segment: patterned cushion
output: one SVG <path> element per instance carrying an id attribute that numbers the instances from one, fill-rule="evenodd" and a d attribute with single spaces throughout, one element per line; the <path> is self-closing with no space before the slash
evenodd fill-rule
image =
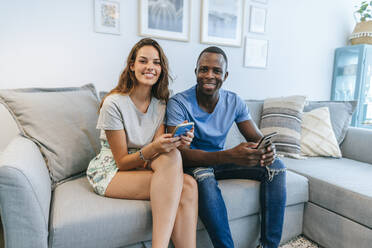
<path id="1" fill-rule="evenodd" d="M 0 102 L 10 111 L 20 130 L 22 135 L 36 143 L 39 147 L 46 161 L 50 174 L 54 186 L 70 177 L 84 173 L 91 159 L 98 153 L 100 148 L 99 139 L 99 133 L 95 126 L 97 122 L 98 116 L 97 112 L 99 104 L 94 85 L 90 84 L 82 87 L 56 88 L 36 88 L 5 90 L 0 90 Z"/>
<path id="2" fill-rule="evenodd" d="M 321 108 L 315 109 L 309 112 L 304 112 L 302 120 L 301 147 L 302 155 L 313 156 L 327 156 L 341 158 L 341 152 L 339 147 L 331 124 L 330 115 L 328 107 L 323 107 Z"/>
<path id="3" fill-rule="evenodd" d="M 357 101 L 311 101 L 306 104 L 305 103 L 304 112 L 307 112 L 317 108 L 324 107 L 329 107 L 330 116 L 332 127 L 339 145 L 341 144 L 346 134 L 348 128 L 352 119 L 352 115 L 357 105 Z"/>
<path id="4" fill-rule="evenodd" d="M 301 147 L 300 146 L 301 128 L 302 114 L 305 101 L 305 96 L 288 96 L 290 97 L 271 98 L 265 100 L 261 117 L 260 128 L 264 135 L 268 134 L 275 131 L 279 133 L 273 139 L 273 143 L 275 144 L 278 154 L 280 154 L 292 157 L 300 158 Z"/>

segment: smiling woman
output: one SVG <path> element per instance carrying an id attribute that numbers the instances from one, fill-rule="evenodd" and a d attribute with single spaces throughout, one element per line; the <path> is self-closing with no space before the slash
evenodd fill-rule
<path id="1" fill-rule="evenodd" d="M 135 59 L 134 63 L 130 66 L 130 70 L 135 73 L 135 76 L 138 82 L 137 87 L 151 87 L 157 82 L 161 73 L 161 65 L 159 55 L 157 51 L 154 47 L 150 46 L 143 46 L 138 52 L 137 58 Z"/>
<path id="2" fill-rule="evenodd" d="M 183 174 L 181 157 L 177 147 L 181 145 L 189 145 L 193 137 L 192 131 L 181 137 L 174 137 L 170 134 L 166 134 L 164 125 L 165 105 L 169 96 L 168 83 L 169 79 L 167 59 L 158 43 L 154 40 L 146 38 L 139 41 L 132 49 L 128 57 L 126 66 L 120 77 L 118 85 L 105 96 L 100 105 L 97 129 L 101 129 L 101 151 L 90 163 L 87 170 L 87 177 L 94 191 L 101 196 L 115 198 L 139 200 L 150 200 L 152 212 L 153 229 L 152 248 L 168 247 L 170 237 L 176 247 L 196 247 L 197 199 L 197 188 L 195 180 L 191 176 Z"/>

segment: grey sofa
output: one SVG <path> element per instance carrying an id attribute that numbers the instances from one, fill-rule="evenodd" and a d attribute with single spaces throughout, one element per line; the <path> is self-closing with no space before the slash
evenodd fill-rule
<path id="1" fill-rule="evenodd" d="M 60 184 L 53 191 L 51 182 L 45 162 L 37 146 L 31 141 L 18 135 L 17 128 L 8 112 L 0 105 L 0 118 L 2 127 L 0 131 L 0 211 L 4 230 L 5 248 L 36 247 L 151 247 L 151 209 L 148 201 L 140 201 L 104 198 L 94 193 L 85 177 L 76 178 Z M 372 232 L 372 211 L 372 182 L 368 180 L 372 173 L 372 155 L 369 151 L 368 144 L 372 144 L 372 131 L 350 128 L 342 147 L 345 158 L 339 159 L 316 158 L 305 160 L 283 159 L 289 169 L 287 173 L 287 202 L 282 243 L 287 241 L 302 233 L 325 247 L 370 247 Z M 222 180 L 220 185 L 227 207 L 231 229 L 236 247 L 254 247 L 259 237 L 259 182 L 247 180 Z M 213 247 L 201 222 L 198 222 L 197 247 Z M 230 147 L 239 143 L 243 139 L 234 125 L 229 134 L 226 146 Z M 259 122 L 262 106 L 262 102 L 248 102 L 254 121 Z"/>

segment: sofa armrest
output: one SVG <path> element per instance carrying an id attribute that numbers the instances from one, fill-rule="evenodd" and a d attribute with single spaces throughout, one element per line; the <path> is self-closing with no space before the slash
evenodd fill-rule
<path id="1" fill-rule="evenodd" d="M 5 243 L 7 248 L 38 247 L 48 247 L 48 231 L 49 213 L 51 198 L 51 182 L 45 162 L 37 146 L 31 141 L 25 138 L 19 136 L 14 138 L 4 151 L 0 155 L 0 202 L 1 218 L 3 223 Z"/>
<path id="2" fill-rule="evenodd" d="M 372 137 L 372 130 L 370 129 L 361 128 L 349 127 L 344 140 L 340 147 L 342 152 L 343 157 L 355 160 L 372 164 L 372 155 L 371 151 Z"/>

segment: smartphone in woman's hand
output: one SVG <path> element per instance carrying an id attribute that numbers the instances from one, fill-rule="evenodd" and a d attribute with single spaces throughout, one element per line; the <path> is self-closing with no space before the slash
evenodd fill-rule
<path id="1" fill-rule="evenodd" d="M 186 135 L 187 132 L 191 130 L 194 126 L 194 123 L 192 122 L 188 122 L 186 123 L 182 123 L 176 126 L 176 127 L 172 133 L 172 134 L 173 137 L 177 137 L 182 135 Z"/>

